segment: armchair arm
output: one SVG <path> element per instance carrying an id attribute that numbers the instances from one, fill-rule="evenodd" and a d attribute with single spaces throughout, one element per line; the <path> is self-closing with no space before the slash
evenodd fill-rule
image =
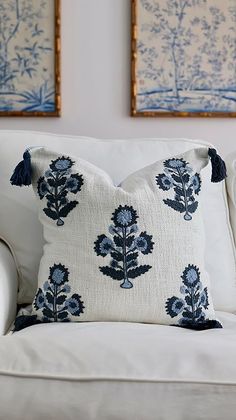
<path id="1" fill-rule="evenodd" d="M 14 319 L 16 315 L 17 305 L 18 276 L 16 267 L 14 259 L 8 247 L 4 242 L 0 241 L 0 336 L 5 334 L 8 330 Z"/>
<path id="2" fill-rule="evenodd" d="M 225 161 L 226 162 L 227 170 L 226 186 L 227 188 L 228 199 L 230 218 L 232 228 L 233 232 L 235 245 L 236 245 L 236 152 L 232 152 L 232 153 L 228 155 Z"/>

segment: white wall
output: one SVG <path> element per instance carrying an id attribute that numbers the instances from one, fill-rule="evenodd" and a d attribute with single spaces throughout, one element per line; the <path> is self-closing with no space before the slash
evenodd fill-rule
<path id="1" fill-rule="evenodd" d="M 213 142 L 225 155 L 236 148 L 236 119 L 173 119 L 131 118 L 129 114 L 130 102 L 130 0 L 62 0 L 62 117 L 49 119 L 0 118 L 0 128 L 7 129 L 29 129 L 90 136 L 106 138 L 145 137 L 178 137 L 201 138 Z"/>

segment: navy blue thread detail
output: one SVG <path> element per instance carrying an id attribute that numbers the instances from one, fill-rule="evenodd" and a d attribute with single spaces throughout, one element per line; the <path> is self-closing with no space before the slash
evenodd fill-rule
<path id="1" fill-rule="evenodd" d="M 23 185 L 27 186 L 31 185 L 32 168 L 31 167 L 31 158 L 30 154 L 28 150 L 26 150 L 23 155 L 23 161 L 19 162 L 14 171 L 10 179 L 11 184 L 17 186 L 23 186 Z"/>
<path id="2" fill-rule="evenodd" d="M 84 306 L 80 296 L 74 293 L 71 297 L 67 297 L 71 290 L 70 286 L 67 284 L 69 280 L 69 273 L 68 268 L 61 264 L 54 264 L 50 269 L 49 281 L 44 282 L 43 289 L 39 288 L 35 297 L 33 305 L 36 310 L 42 310 L 44 317 L 42 322 L 57 322 L 59 321 L 66 322 L 70 321 L 70 315 L 75 316 L 80 316 L 84 311 Z"/>
<path id="3" fill-rule="evenodd" d="M 203 288 L 200 278 L 200 272 L 198 267 L 189 264 L 185 269 L 181 277 L 183 285 L 180 288 L 180 292 L 183 297 L 174 296 L 167 299 L 165 306 L 167 314 L 172 318 L 182 315 L 181 316 L 178 321 L 178 325 L 184 327 L 194 329 L 206 329 L 207 327 L 214 328 L 221 328 L 219 321 L 210 322 L 213 321 L 206 318 L 206 311 L 209 307 L 208 292 L 207 287 Z"/>
<path id="4" fill-rule="evenodd" d="M 212 148 L 209 148 L 208 153 L 209 156 L 211 161 L 212 168 L 212 172 L 211 181 L 215 183 L 220 182 L 226 178 L 227 176 L 226 166 L 225 163 L 222 158 L 218 155 L 216 150 Z"/>
<path id="5" fill-rule="evenodd" d="M 198 206 L 198 202 L 195 196 L 198 195 L 201 190 L 201 179 L 198 173 L 193 174 L 193 169 L 189 165 L 189 163 L 185 161 L 181 158 L 172 158 L 174 159 L 169 159 L 164 162 L 164 173 L 160 174 L 156 177 L 156 183 L 159 188 L 164 191 L 168 191 L 173 189 L 175 194 L 173 199 L 168 198 L 163 200 L 164 203 L 171 208 L 179 212 L 184 214 L 184 220 L 188 221 L 192 220 L 192 214 L 197 210 Z"/>
<path id="6" fill-rule="evenodd" d="M 153 267 L 149 265 L 138 265 L 138 259 L 139 253 L 146 255 L 152 252 L 154 243 L 152 240 L 152 235 L 148 235 L 145 231 L 137 235 L 138 230 L 137 221 L 138 216 L 136 210 L 131 206 L 120 206 L 113 212 L 111 220 L 115 223 L 109 227 L 109 231 L 112 237 L 112 239 L 104 234 L 98 236 L 98 237 L 94 244 L 94 250 L 98 256 L 106 257 L 108 254 L 111 257 L 110 266 L 99 267 L 100 271 L 105 275 L 110 277 L 115 280 L 122 281 L 120 288 L 129 289 L 133 287 L 133 283 L 129 279 L 134 279 L 150 270 Z"/>
<path id="7" fill-rule="evenodd" d="M 77 200 L 69 201 L 67 197 L 69 192 L 73 194 L 77 194 L 80 191 L 83 184 L 83 176 L 79 174 L 71 174 L 71 169 L 74 163 L 69 157 L 62 156 L 51 162 L 49 169 L 45 172 L 44 176 L 39 178 L 37 187 L 39 196 L 41 200 L 46 198 L 47 202 L 47 207 L 43 209 L 46 216 L 56 221 L 57 221 L 57 226 L 63 226 L 64 222 L 63 218 L 66 218 L 69 213 L 79 204 Z"/>

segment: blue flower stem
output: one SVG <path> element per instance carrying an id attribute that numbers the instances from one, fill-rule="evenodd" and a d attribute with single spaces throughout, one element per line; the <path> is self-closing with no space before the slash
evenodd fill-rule
<path id="1" fill-rule="evenodd" d="M 57 302 L 56 304 L 57 298 L 57 285 L 54 285 L 54 291 L 53 306 L 53 317 L 55 322 L 59 321 L 58 320 L 57 313 Z"/>
<path id="2" fill-rule="evenodd" d="M 61 195 L 66 189 L 66 183 L 65 185 L 61 187 L 60 192 L 59 190 L 58 194 L 59 199 Z M 66 174 L 63 172 L 58 174 L 58 179 L 60 179 Z"/>
<path id="3" fill-rule="evenodd" d="M 127 273 L 127 256 L 126 245 L 127 233 L 127 229 L 128 228 L 124 227 L 122 229 L 123 248 L 123 264 L 124 280 L 122 284 L 119 286 L 122 288 L 129 289 L 133 287 L 133 284 L 129 281 Z"/>
<path id="4" fill-rule="evenodd" d="M 196 302 L 195 310 L 199 309 L 200 307 L 202 311 L 202 306 L 201 301 L 199 296 L 198 300 L 197 304 Z M 195 296 L 198 291 L 200 296 L 200 291 L 199 286 L 196 286 Z"/>
<path id="5" fill-rule="evenodd" d="M 196 310 L 194 302 L 195 292 L 194 294 L 194 289 L 195 288 L 191 287 L 191 292 L 189 292 L 191 300 L 192 316 L 192 321 L 195 322 L 196 322 Z"/>
<path id="6" fill-rule="evenodd" d="M 55 182 L 56 186 L 55 187 L 55 196 L 54 194 L 55 201 L 55 205 L 57 216 L 58 214 L 57 226 L 61 226 L 64 225 L 64 221 L 59 217 L 60 206 L 59 201 L 59 196 L 58 192 L 57 181 L 59 180 L 60 176 L 60 174 L 58 173 L 56 173 Z"/>
<path id="7" fill-rule="evenodd" d="M 184 217 L 185 220 L 191 220 L 192 218 L 193 217 L 189 214 L 188 209 L 188 200 L 186 192 L 186 187 L 185 189 L 186 184 L 184 182 L 183 177 L 181 172 L 178 167 L 177 170 L 179 176 L 181 180 L 182 187 L 184 195 L 185 214 Z"/>
<path id="8" fill-rule="evenodd" d="M 192 310 L 193 322 L 195 319 L 195 312 L 194 297 L 193 288 L 191 288 L 191 302 Z"/>

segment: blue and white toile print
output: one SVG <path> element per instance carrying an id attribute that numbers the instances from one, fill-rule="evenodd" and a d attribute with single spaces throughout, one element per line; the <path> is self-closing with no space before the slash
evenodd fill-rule
<path id="1" fill-rule="evenodd" d="M 136 78 L 137 93 L 136 100 L 136 111 L 143 112 L 230 113 L 236 112 L 236 0 L 137 0 L 137 45 Z"/>
<path id="2" fill-rule="evenodd" d="M 55 66 L 54 61 L 55 27 L 54 23 L 55 9 L 55 2 L 51 0 L 0 0 L 0 111 L 51 112 L 55 112 Z"/>

